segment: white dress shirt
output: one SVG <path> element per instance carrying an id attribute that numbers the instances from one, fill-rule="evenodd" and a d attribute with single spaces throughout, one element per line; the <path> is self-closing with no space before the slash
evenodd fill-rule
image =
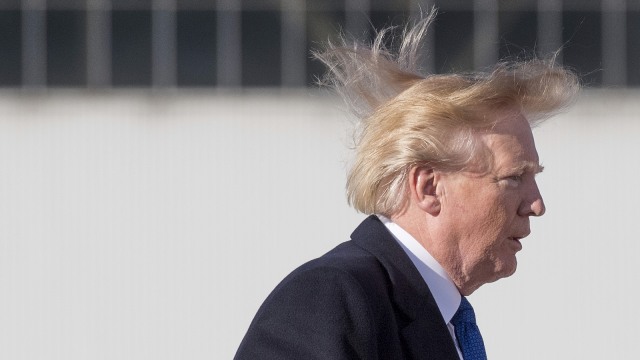
<path id="1" fill-rule="evenodd" d="M 413 263 L 428 286 L 431 292 L 454 341 L 460 359 L 463 359 L 461 352 L 456 339 L 454 328 L 450 321 L 456 312 L 461 302 L 461 295 L 451 279 L 442 267 L 420 243 L 407 232 L 389 219 L 381 215 L 377 215 L 381 221 L 394 237 Z"/>

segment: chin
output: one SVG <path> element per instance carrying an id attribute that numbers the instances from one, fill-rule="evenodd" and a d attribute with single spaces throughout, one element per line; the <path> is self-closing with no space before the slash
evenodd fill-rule
<path id="1" fill-rule="evenodd" d="M 517 262 L 514 257 L 513 261 L 509 262 L 506 263 L 502 265 L 500 271 L 498 271 L 498 276 L 495 280 L 502 278 L 508 277 L 514 274 L 517 268 Z"/>
<path id="2" fill-rule="evenodd" d="M 468 282 L 462 282 L 463 286 L 457 285 L 462 295 L 467 296 L 469 295 L 483 285 L 488 283 L 492 283 L 500 279 L 508 277 L 515 273 L 517 266 L 517 262 L 515 256 L 512 257 L 503 261 L 495 261 L 492 263 L 485 263 L 483 270 L 470 274 L 467 278 Z"/>
<path id="3" fill-rule="evenodd" d="M 502 261 L 494 264 L 493 271 L 490 277 L 491 277 L 487 283 L 494 282 L 500 279 L 508 277 L 514 274 L 516 270 L 517 266 L 517 262 L 514 256 L 513 258 Z"/>

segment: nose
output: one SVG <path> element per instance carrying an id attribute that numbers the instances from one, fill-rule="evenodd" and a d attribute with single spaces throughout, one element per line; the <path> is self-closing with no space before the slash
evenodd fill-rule
<path id="1" fill-rule="evenodd" d="M 543 215 L 546 211 L 546 208 L 538 187 L 534 179 L 531 188 L 526 192 L 526 196 L 523 197 L 523 200 L 519 209 L 519 216 L 534 216 L 538 217 Z"/>

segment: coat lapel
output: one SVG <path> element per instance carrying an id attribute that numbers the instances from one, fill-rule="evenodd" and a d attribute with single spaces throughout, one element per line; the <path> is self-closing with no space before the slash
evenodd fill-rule
<path id="1" fill-rule="evenodd" d="M 391 294 L 393 301 L 401 313 L 400 332 L 402 338 L 411 359 L 447 359 L 458 360 L 458 356 L 453 340 L 430 291 L 420 274 L 404 251 L 376 216 L 371 215 L 351 234 L 351 239 L 359 246 L 373 254 L 385 268 L 392 284 Z"/>

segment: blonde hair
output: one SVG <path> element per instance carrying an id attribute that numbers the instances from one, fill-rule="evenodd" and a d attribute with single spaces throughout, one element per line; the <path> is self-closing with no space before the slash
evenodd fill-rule
<path id="1" fill-rule="evenodd" d="M 572 101 L 580 88 L 577 78 L 572 72 L 554 64 L 553 59 L 498 63 L 492 71 L 467 74 L 422 75 L 418 70 L 420 44 L 435 15 L 435 9 L 414 24 L 406 27 L 400 38 L 399 49 L 395 55 L 384 45 L 392 30 L 390 27 L 379 32 L 371 46 L 350 45 L 343 39 L 340 45 L 329 44 L 326 50 L 313 54 L 328 67 L 329 71 L 322 83 L 335 89 L 349 105 L 359 120 L 355 136 L 355 158 L 348 175 L 347 186 L 348 201 L 356 210 L 368 214 L 381 214 L 389 216 L 402 210 L 406 204 L 407 176 L 412 166 L 425 165 L 441 171 L 459 171 L 465 169 L 480 151 L 474 136 L 479 130 L 492 128 L 496 120 L 491 110 L 515 108 L 525 115 L 532 126 L 556 113 Z"/>

